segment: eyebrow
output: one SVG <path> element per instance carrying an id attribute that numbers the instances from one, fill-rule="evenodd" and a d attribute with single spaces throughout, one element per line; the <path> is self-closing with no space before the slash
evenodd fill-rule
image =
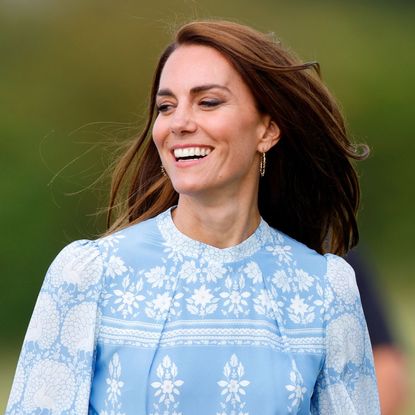
<path id="1" fill-rule="evenodd" d="M 211 89 L 221 89 L 225 90 L 230 93 L 232 92 L 225 86 L 218 84 L 207 84 L 205 85 L 196 86 L 192 88 L 191 87 L 190 93 L 193 95 L 210 90 Z M 157 96 L 174 96 L 174 94 L 171 90 L 166 88 L 167 89 L 161 89 L 157 92 Z"/>

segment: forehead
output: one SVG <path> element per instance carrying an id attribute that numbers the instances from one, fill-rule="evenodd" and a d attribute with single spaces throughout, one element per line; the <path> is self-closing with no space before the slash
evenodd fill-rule
<path id="1" fill-rule="evenodd" d="M 161 74 L 160 83 L 160 88 L 169 88 L 176 84 L 191 87 L 201 83 L 212 82 L 228 86 L 242 81 L 239 74 L 224 56 L 219 52 L 213 48 L 201 45 L 183 45 L 176 49 L 167 60 Z"/>

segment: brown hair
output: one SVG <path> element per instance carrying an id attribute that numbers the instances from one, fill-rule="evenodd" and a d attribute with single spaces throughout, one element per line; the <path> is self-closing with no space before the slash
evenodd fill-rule
<path id="1" fill-rule="evenodd" d="M 259 111 L 269 114 L 281 130 L 281 139 L 267 154 L 267 172 L 260 181 L 258 202 L 261 216 L 273 227 L 285 233 L 321 253 L 327 251 L 342 254 L 358 243 L 358 232 L 356 216 L 360 195 L 357 175 L 350 161 L 364 159 L 369 152 L 366 146 L 355 147 L 348 139 L 343 118 L 336 102 L 319 77 L 319 65 L 315 62 L 303 63 L 271 37 L 239 24 L 223 21 L 199 21 L 186 24 L 177 31 L 174 41 L 162 53 L 155 71 L 151 92 L 146 124 L 143 131 L 121 158 L 114 171 L 107 219 L 110 233 L 130 225 L 155 216 L 178 202 L 178 196 L 169 179 L 161 174 L 159 157 L 151 136 L 150 130 L 156 114 L 155 99 L 162 70 L 167 60 L 174 50 L 182 45 L 195 44 L 210 46 L 224 55 L 243 78 L 255 98 Z M 118 200 L 124 201 L 114 223 L 110 226 L 112 216 Z"/>

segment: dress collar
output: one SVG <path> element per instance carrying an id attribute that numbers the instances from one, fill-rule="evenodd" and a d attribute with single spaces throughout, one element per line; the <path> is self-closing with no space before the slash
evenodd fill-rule
<path id="1" fill-rule="evenodd" d="M 157 216 L 157 225 L 161 233 L 164 240 L 165 252 L 168 252 L 169 258 L 173 258 L 177 261 L 182 261 L 183 257 L 187 257 L 203 259 L 209 262 L 223 262 L 221 263 L 236 262 L 252 255 L 272 239 L 272 230 L 268 224 L 261 218 L 260 222 L 253 234 L 239 244 L 226 248 L 218 248 L 193 239 L 179 231 L 173 221 L 171 213 L 174 208 L 174 206 Z"/>

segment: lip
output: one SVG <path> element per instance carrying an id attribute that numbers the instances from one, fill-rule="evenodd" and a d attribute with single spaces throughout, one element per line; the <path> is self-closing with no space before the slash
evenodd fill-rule
<path id="1" fill-rule="evenodd" d="M 196 165 L 200 165 L 200 164 L 205 162 L 208 157 L 208 156 L 203 157 L 205 158 L 189 160 L 182 161 L 178 161 L 174 160 L 174 165 L 178 168 L 186 168 L 191 167 Z"/>

